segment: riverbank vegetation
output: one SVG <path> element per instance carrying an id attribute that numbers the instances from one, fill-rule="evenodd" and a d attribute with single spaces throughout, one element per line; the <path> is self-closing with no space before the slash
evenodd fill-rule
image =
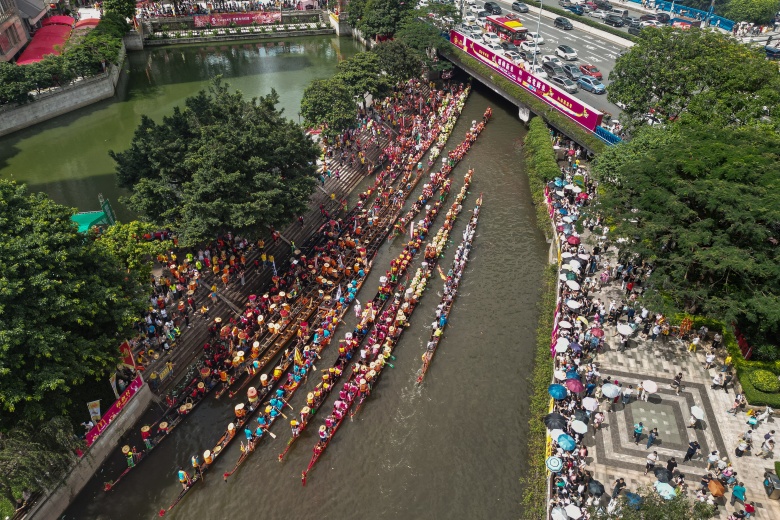
<path id="1" fill-rule="evenodd" d="M 266 232 L 270 226 L 285 224 L 303 212 L 316 183 L 315 163 L 318 156 L 316 144 L 277 108 L 279 95 L 274 91 L 265 96 L 248 100 L 239 92 L 233 92 L 218 76 L 207 90 L 186 99 L 183 107 L 177 107 L 159 123 L 144 115 L 129 148 L 121 152 L 109 152 L 117 165 L 118 184 L 131 192 L 123 201 L 145 221 L 175 231 L 180 246 L 193 245 L 228 231 L 252 238 Z"/>
<path id="2" fill-rule="evenodd" d="M 4 267 L 0 295 L 0 465 L 0 495 L 13 504 L 23 493 L 39 491 L 58 480 L 62 472 L 70 466 L 81 443 L 74 435 L 74 426 L 86 416 L 86 402 L 103 396 L 108 403 L 114 399 L 108 380 L 115 367 L 118 356 L 117 338 L 132 336 L 133 325 L 146 304 L 149 271 L 134 268 L 165 245 L 161 242 L 149 242 L 137 239 L 148 230 L 141 224 L 113 226 L 104 240 L 80 234 L 71 219 L 73 209 L 57 204 L 45 195 L 28 193 L 27 188 L 9 180 L 0 180 L 0 261 Z"/>
<path id="3" fill-rule="evenodd" d="M 108 11 L 94 29 L 90 31 L 81 39 L 74 39 L 66 43 L 60 55 L 48 55 L 42 61 L 21 66 L 5 62 L 0 63 L 0 105 L 25 103 L 34 100 L 34 93 L 39 93 L 48 88 L 66 86 L 76 78 L 84 78 L 104 72 L 111 63 L 117 64 L 122 46 L 122 38 L 129 28 L 123 16 Z"/>
<path id="4" fill-rule="evenodd" d="M 525 164 L 529 179 L 532 197 L 536 212 L 538 225 L 548 239 L 552 238 L 550 219 L 544 193 L 547 182 L 560 175 L 560 170 L 556 161 L 550 137 L 550 130 L 541 118 L 535 117 L 529 123 L 529 129 L 524 140 Z"/>

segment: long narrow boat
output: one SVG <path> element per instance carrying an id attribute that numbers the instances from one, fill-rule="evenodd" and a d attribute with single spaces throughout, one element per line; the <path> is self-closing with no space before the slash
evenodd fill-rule
<path id="1" fill-rule="evenodd" d="M 359 391 L 364 401 L 368 385 L 377 373 L 376 368 L 372 369 L 373 374 L 367 371 L 365 365 L 358 365 L 362 368 L 357 370 L 353 367 L 345 392 L 345 399 L 338 399 L 334 405 L 335 424 L 328 426 L 330 418 L 326 419 L 326 424 L 320 427 L 320 441 L 315 445 L 312 457 L 306 469 L 302 473 L 302 484 L 306 484 L 307 476 L 325 451 L 346 417 Z M 418 286 L 414 280 L 405 295 L 404 309 L 400 304 L 400 295 L 395 295 L 390 310 L 394 332 L 388 327 L 387 335 L 382 331 L 378 332 L 376 337 L 392 343 L 393 334 L 398 337 L 405 326 L 407 317 L 414 309 L 414 298 L 420 287 L 425 288 L 424 282 L 418 280 Z M 444 201 L 440 199 L 434 206 L 415 235 L 415 239 L 406 246 L 399 256 L 398 272 L 395 280 L 401 277 L 418 250 Z M 390 287 L 393 282 L 392 278 L 382 282 L 378 295 L 379 299 L 388 299 L 394 288 Z M 372 352 L 383 366 L 392 352 L 388 352 L 386 348 L 379 352 L 380 344 L 376 343 L 372 348 Z M 464 197 L 473 172 L 466 174 L 466 185 L 459 196 L 460 200 Z M 457 212 L 461 206 L 457 200 L 450 212 Z M 441 227 L 448 231 L 452 227 L 445 224 Z M 378 331 L 378 327 L 374 324 L 374 331 Z"/>
<path id="2" fill-rule="evenodd" d="M 417 384 L 421 385 L 443 336 L 443 332 L 449 321 L 449 315 L 458 292 L 459 285 L 468 261 L 476 230 L 479 214 L 483 199 L 481 194 L 478 199 L 471 219 L 464 233 L 464 237 L 457 251 L 451 267 L 451 278 L 443 275 L 445 281 L 442 298 L 438 307 L 438 314 L 436 318 L 440 325 L 432 330 L 426 349 L 422 356 L 422 365 L 417 374 Z"/>

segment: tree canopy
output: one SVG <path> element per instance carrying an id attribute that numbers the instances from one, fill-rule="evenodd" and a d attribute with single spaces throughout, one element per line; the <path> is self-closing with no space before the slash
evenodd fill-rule
<path id="1" fill-rule="evenodd" d="M 600 207 L 617 236 L 629 239 L 621 247 L 622 252 L 650 262 L 653 268 L 645 293 L 650 305 L 663 312 L 684 312 L 714 316 L 738 324 L 755 346 L 775 341 L 780 329 L 780 303 L 779 296 L 780 265 L 777 261 L 780 226 L 780 137 L 772 132 L 686 123 L 666 128 L 646 128 L 630 141 L 608 149 L 600 155 L 595 170 L 601 181 Z"/>
<path id="2" fill-rule="evenodd" d="M 0 180 L 0 235 L 2 243 L 0 258 L 3 268 L 0 280 L 0 420 L 6 428 L 26 419 L 34 424 L 58 415 L 70 404 L 69 391 L 87 380 L 106 373 L 116 362 L 118 341 L 130 334 L 132 327 L 145 303 L 146 280 L 142 281 L 128 274 L 103 247 L 79 234 L 76 225 L 69 220 L 74 210 L 57 204 L 43 194 L 29 194 L 24 186 L 8 180 Z"/>
<path id="3" fill-rule="evenodd" d="M 378 57 L 380 68 L 388 74 L 393 82 L 402 82 L 420 75 L 422 63 L 419 54 L 412 49 L 403 42 L 397 39 L 383 42 L 375 46 L 372 50 Z"/>
<path id="4" fill-rule="evenodd" d="M 275 91 L 264 97 L 246 100 L 240 92 L 231 92 L 228 85 L 216 78 L 208 90 L 187 99 L 183 108 L 177 107 L 158 124 L 144 115 L 135 133 L 130 148 L 122 152 L 109 152 L 117 164 L 118 184 L 132 193 L 123 201 L 146 221 L 176 230 L 181 245 L 192 245 L 229 230 L 251 237 L 258 235 L 269 226 L 282 225 L 304 210 L 315 185 L 315 166 L 318 150 L 297 124 L 284 117 L 282 111 L 276 108 L 278 96 Z"/>
<path id="5" fill-rule="evenodd" d="M 717 125 L 742 126 L 765 122 L 777 128 L 780 123 L 780 115 L 776 114 L 780 101 L 780 75 L 776 66 L 766 60 L 761 51 L 744 45 L 721 33 L 696 29 L 682 31 L 671 27 L 643 29 L 636 45 L 618 59 L 610 76 L 611 84 L 608 90 L 608 100 L 623 105 L 626 126 L 633 128 L 644 124 L 643 119 L 647 113 L 654 110 L 662 119 L 673 120 L 687 118 L 702 122 L 711 122 Z"/>
<path id="6" fill-rule="evenodd" d="M 107 12 L 111 12 L 119 14 L 124 18 L 132 19 L 135 17 L 136 7 L 136 2 L 133 0 L 103 0 L 102 5 L 103 9 Z"/>
<path id="7" fill-rule="evenodd" d="M 304 124 L 310 128 L 323 128 L 323 134 L 330 136 L 335 135 L 348 128 L 354 127 L 357 121 L 357 106 L 350 90 L 340 78 L 314 79 L 304 91 L 301 103 L 301 114 L 304 119 Z"/>
<path id="8" fill-rule="evenodd" d="M 396 39 L 402 42 L 415 51 L 418 57 L 422 62 L 425 68 L 429 70 L 445 70 L 453 66 L 447 61 L 439 60 L 437 55 L 436 50 L 443 42 L 439 29 L 433 25 L 425 21 L 415 17 L 410 16 L 403 21 L 396 32 Z"/>
<path id="9" fill-rule="evenodd" d="M 365 37 L 372 38 L 379 36 L 392 36 L 396 31 L 401 21 L 404 17 L 413 7 L 412 2 L 397 0 L 366 0 L 366 1 L 356 25 L 358 29 L 362 31 Z M 349 10 L 353 8 L 352 3 L 350 3 Z"/>
<path id="10" fill-rule="evenodd" d="M 777 0 L 727 0 L 722 10 L 717 10 L 718 13 L 722 13 L 722 16 L 735 21 L 747 21 L 763 25 L 769 23 L 780 8 Z"/>
<path id="11" fill-rule="evenodd" d="M 383 72 L 378 55 L 373 52 L 363 52 L 355 55 L 348 59 L 341 62 L 337 65 L 337 72 L 335 77 L 346 85 L 352 96 L 357 96 L 363 101 L 363 96 L 367 93 L 376 98 L 385 96 L 390 92 L 392 85 L 388 77 Z"/>
<path id="12" fill-rule="evenodd" d="M 620 497 L 618 509 L 613 513 L 608 513 L 600 508 L 590 507 L 591 520 L 706 520 L 714 517 L 717 511 L 715 507 L 705 503 L 690 499 L 685 495 L 678 495 L 668 500 L 663 498 L 651 488 L 638 489 L 637 493 L 641 498 L 641 503 L 637 506 L 630 504 L 625 496 Z"/>

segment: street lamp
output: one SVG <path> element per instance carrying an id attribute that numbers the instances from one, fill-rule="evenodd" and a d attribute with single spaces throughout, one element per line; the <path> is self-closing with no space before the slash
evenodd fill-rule
<path id="1" fill-rule="evenodd" d="M 536 36 L 539 37 L 540 33 L 540 28 L 541 16 L 543 5 L 543 0 L 540 0 L 540 5 L 538 15 Z M 536 62 L 537 52 L 533 53 L 532 69 L 532 73 L 535 72 L 535 66 Z M 534 51 L 538 51 L 538 45 L 535 40 L 534 45 Z"/>

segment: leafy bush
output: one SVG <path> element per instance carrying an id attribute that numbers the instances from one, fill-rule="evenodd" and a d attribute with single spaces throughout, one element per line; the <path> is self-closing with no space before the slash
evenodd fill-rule
<path id="1" fill-rule="evenodd" d="M 767 370 L 759 369 L 749 374 L 749 380 L 756 389 L 762 392 L 769 393 L 775 393 L 780 392 L 780 380 L 778 380 L 778 376 Z"/>
<path id="2" fill-rule="evenodd" d="M 529 124 L 529 130 L 525 138 L 525 151 L 526 169 L 528 173 L 533 202 L 536 209 L 537 223 L 547 237 L 551 236 L 549 215 L 544 194 L 545 184 L 560 174 L 560 170 L 556 162 L 549 129 L 541 118 L 533 118 Z"/>
<path id="3" fill-rule="evenodd" d="M 762 361 L 777 361 L 780 357 L 780 349 L 776 346 L 769 344 L 761 344 L 755 348 L 756 357 Z"/>
<path id="4" fill-rule="evenodd" d="M 757 406 L 770 406 L 774 408 L 780 409 L 780 393 L 767 393 L 755 388 L 750 377 L 752 372 L 751 367 L 741 366 L 737 366 L 737 373 L 743 392 L 750 405 Z"/>

